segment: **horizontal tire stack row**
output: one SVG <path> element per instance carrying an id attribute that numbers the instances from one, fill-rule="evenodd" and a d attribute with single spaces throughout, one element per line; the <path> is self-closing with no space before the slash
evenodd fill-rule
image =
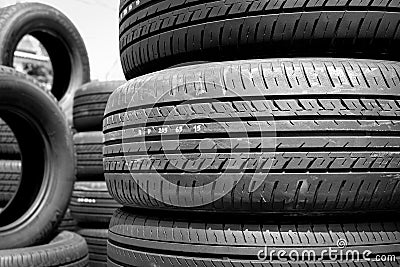
<path id="1" fill-rule="evenodd" d="M 400 160 L 399 118 L 400 114 L 400 68 L 398 47 L 400 43 L 400 2 L 391 0 L 379 1 L 267 1 L 222 0 L 208 1 L 142 1 L 120 0 L 120 41 L 121 61 L 128 82 L 113 92 L 108 101 L 103 120 L 104 145 L 103 152 L 103 168 L 109 192 L 124 207 L 115 213 L 110 224 L 107 253 L 109 266 L 392 266 L 400 265 L 398 252 L 400 228 L 396 218 L 400 203 L 400 185 L 398 179 Z M 373 258 L 331 260 L 323 253 L 323 249 L 337 249 L 341 253 L 370 251 Z M 312 250 L 319 257 L 317 262 L 303 255 L 294 260 L 287 257 L 292 251 Z M 264 254 L 264 250 L 285 251 L 286 259 Z"/>
<path id="2" fill-rule="evenodd" d="M 77 168 L 76 166 L 77 178 L 71 200 L 71 214 L 78 223 L 78 234 L 85 238 L 89 249 L 89 266 L 106 266 L 107 258 L 107 248 L 108 226 L 114 211 L 121 206 L 110 196 L 105 182 L 102 164 L 103 134 L 101 131 L 102 119 L 108 98 L 113 91 L 123 83 L 118 81 L 106 82 L 101 82 L 95 81 L 84 85 L 75 93 L 73 115 L 74 126 L 77 131 L 74 136 L 74 144 L 77 161 Z"/>

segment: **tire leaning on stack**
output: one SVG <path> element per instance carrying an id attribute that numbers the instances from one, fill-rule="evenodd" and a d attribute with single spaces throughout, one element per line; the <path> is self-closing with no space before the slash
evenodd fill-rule
<path id="1" fill-rule="evenodd" d="M 22 161 L 22 172 L 18 190 L 13 199 L 0 214 L 0 249 L 7 249 L 30 246 L 47 241 L 61 221 L 67 207 L 75 178 L 74 174 L 75 162 L 71 130 L 64 115 L 59 107 L 55 98 L 48 92 L 36 84 L 35 80 L 14 70 L 7 67 L 0 67 L 0 116 L 10 127 L 18 140 Z"/>
<path id="2" fill-rule="evenodd" d="M 102 82 L 95 81 L 84 85 L 76 91 L 74 102 L 74 128 L 79 132 L 74 135 L 74 145 L 77 158 L 77 178 L 71 200 L 71 214 L 78 223 L 78 233 L 86 239 L 88 245 L 90 266 L 106 266 L 107 256 L 107 241 L 108 225 L 114 211 L 121 206 L 110 196 L 104 178 L 102 154 L 103 146 L 102 120 L 105 108 L 110 94 L 124 82 L 120 81 Z"/>
<path id="3" fill-rule="evenodd" d="M 73 100 L 75 91 L 83 84 L 90 81 L 90 69 L 88 56 L 85 45 L 78 31 L 73 24 L 66 16 L 56 9 L 50 6 L 38 3 L 18 3 L 18 4 L 0 9 L 0 64 L 13 67 L 14 53 L 18 44 L 25 35 L 30 35 L 36 38 L 45 48 L 50 58 L 54 75 L 53 85 L 51 91 L 60 103 L 62 109 L 66 115 L 69 122 L 72 122 L 72 118 Z"/>

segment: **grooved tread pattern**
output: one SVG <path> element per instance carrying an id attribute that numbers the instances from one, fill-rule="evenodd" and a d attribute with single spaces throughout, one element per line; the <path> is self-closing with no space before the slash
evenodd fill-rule
<path id="1" fill-rule="evenodd" d="M 12 198 L 14 194 L 17 190 L 19 185 L 19 181 L 21 173 L 21 161 L 4 160 L 0 160 L 0 203 L 7 203 Z"/>
<path id="2" fill-rule="evenodd" d="M 124 81 L 113 81 L 101 82 L 95 81 L 84 85 L 75 92 L 73 112 L 74 126 L 78 131 L 101 131 L 102 123 L 102 119 L 106 105 L 108 99 L 112 92 L 124 83 Z"/>
<path id="3" fill-rule="evenodd" d="M 128 80 L 138 76 L 190 61 L 216 61 L 287 56 L 316 56 L 329 55 L 368 58 L 382 58 L 399 59 L 399 53 L 397 48 L 400 41 L 400 4 L 398 0 L 325 0 L 303 0 L 299 1 L 277 0 L 258 0 L 254 1 L 242 0 L 209 0 L 205 1 L 193 0 L 139 1 L 130 0 L 121 2 L 120 19 L 120 44 L 121 60 L 124 72 Z"/>
<path id="4" fill-rule="evenodd" d="M 103 136 L 102 131 L 96 132 L 84 132 L 78 133 L 74 135 L 74 143 L 77 159 L 77 176 L 78 180 L 90 179 L 91 180 L 104 181 L 102 162 Z"/>
<path id="5" fill-rule="evenodd" d="M 106 266 L 107 258 L 107 247 L 108 229 L 80 229 L 77 233 L 83 237 L 84 237 L 88 245 L 89 253 L 89 266 Z"/>
<path id="6" fill-rule="evenodd" d="M 72 217 L 70 209 L 67 209 L 67 210 L 64 215 L 63 219 L 60 224 L 58 228 L 59 233 L 60 232 L 65 231 L 70 231 L 75 232 L 75 231 L 77 228 L 77 224 L 76 220 Z"/>
<path id="7" fill-rule="evenodd" d="M 12 131 L 3 120 L 0 119 L 0 154 L 3 158 L 11 155 L 15 155 L 19 154 L 19 150 L 18 143 Z"/>
<path id="8" fill-rule="evenodd" d="M 400 205 L 400 187 L 398 172 L 400 161 L 400 112 L 400 65 L 395 62 L 368 60 L 334 59 L 297 59 L 250 60 L 182 67 L 179 71 L 167 70 L 136 78 L 117 89 L 109 98 L 103 122 L 104 141 L 103 156 L 103 168 L 110 194 L 124 206 L 160 209 L 186 209 L 190 207 L 199 211 L 259 213 L 290 213 L 325 214 L 397 211 Z"/>
<path id="9" fill-rule="evenodd" d="M 344 222 L 340 223 L 325 221 L 324 223 L 300 220 L 295 223 L 281 223 L 261 221 L 247 221 L 236 218 L 235 223 L 227 218 L 215 218 L 206 222 L 200 218 L 187 219 L 176 216 L 172 219 L 165 215 L 162 219 L 152 215 L 143 215 L 133 214 L 128 211 L 118 210 L 114 215 L 110 223 L 108 247 L 108 255 L 109 261 L 126 266 L 252 266 L 398 266 L 400 259 L 397 255 L 391 262 L 368 262 L 362 258 L 356 265 L 353 260 L 335 261 L 329 264 L 326 258 L 310 265 L 303 262 L 262 262 L 257 259 L 257 252 L 267 247 L 268 251 L 281 250 L 287 253 L 294 250 L 304 251 L 304 249 L 313 250 L 319 258 L 322 254 L 324 249 L 335 248 L 340 250 L 337 246 L 339 240 L 345 241 L 347 246 L 341 251 L 345 254 L 347 250 L 371 251 L 373 255 L 394 255 L 399 246 L 400 230 L 398 223 L 394 222 Z"/>
<path id="10" fill-rule="evenodd" d="M 110 219 L 114 211 L 121 206 L 109 195 L 106 184 L 103 180 L 103 182 L 76 182 L 75 185 L 71 200 L 70 205 L 71 214 L 76 221 L 81 224 L 87 224 L 94 223 L 108 225 Z"/>

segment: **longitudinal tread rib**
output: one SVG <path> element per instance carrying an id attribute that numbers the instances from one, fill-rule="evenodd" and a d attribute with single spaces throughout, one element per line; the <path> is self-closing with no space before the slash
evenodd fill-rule
<path id="1" fill-rule="evenodd" d="M 185 209 L 189 207 L 201 211 L 262 213 L 274 212 L 287 214 L 300 213 L 319 214 L 396 211 L 400 204 L 400 185 L 398 181 L 398 172 L 400 161 L 400 66 L 398 62 L 345 59 L 298 58 L 294 59 L 251 60 L 204 64 L 162 71 L 135 78 L 119 88 L 110 96 L 103 121 L 104 142 L 103 155 L 103 166 L 108 187 L 112 196 L 124 206 L 160 209 Z"/>
<path id="2" fill-rule="evenodd" d="M 209 218 L 205 220 L 200 218 L 186 219 L 181 216 L 173 218 L 167 215 L 160 218 L 155 216 L 134 214 L 127 210 L 119 210 L 114 215 L 110 225 L 108 247 L 108 259 L 111 266 L 187 266 L 286 266 L 373 266 L 397 266 L 400 261 L 397 251 L 399 246 L 399 223 L 389 221 L 343 222 L 332 221 L 316 222 L 304 220 L 299 220 L 295 223 L 285 223 L 267 222 L 266 219 L 249 221 L 236 217 L 233 222 L 227 218 Z M 357 256 L 348 255 L 340 260 L 331 260 L 322 252 L 330 248 L 344 254 L 351 250 L 360 252 L 371 251 L 371 257 L 369 261 L 361 256 L 357 262 Z M 376 255 L 393 256 L 386 262 L 374 261 Z M 297 261 L 290 260 L 288 253 L 298 251 Z M 257 255 L 264 256 L 258 251 L 268 251 L 267 260 L 258 259 Z M 280 249 L 281 257 L 287 261 L 279 261 L 276 254 Z M 302 254 L 304 250 L 313 251 L 314 255 Z M 338 248 L 338 244 L 345 244 L 343 249 Z M 337 254 L 333 251 L 332 256 Z M 307 262 L 307 255 L 310 257 Z"/>
<path id="3" fill-rule="evenodd" d="M 130 0 L 121 2 L 120 17 L 120 42 L 121 60 L 124 72 L 128 79 L 190 61 L 215 61 L 284 56 L 319 56 L 333 54 L 337 56 L 357 56 L 365 58 L 382 58 L 399 59 L 398 47 L 400 39 L 399 22 L 400 3 L 396 0 L 381 0 L 362 1 L 358 0 L 340 1 L 274 1 L 258 0 L 254 1 L 240 0 L 186 0 L 142 1 Z"/>
<path id="4" fill-rule="evenodd" d="M 99 225 L 108 225 L 110 219 L 114 211 L 121 206 L 109 195 L 106 184 L 103 180 L 103 182 L 76 182 L 74 188 L 70 204 L 71 214 L 76 220 L 79 223 L 85 225 L 92 223 Z"/>

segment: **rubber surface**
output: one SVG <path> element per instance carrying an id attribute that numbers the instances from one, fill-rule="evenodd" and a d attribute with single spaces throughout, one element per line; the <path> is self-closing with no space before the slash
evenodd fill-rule
<path id="1" fill-rule="evenodd" d="M 110 195 L 107 189 L 105 182 L 76 182 L 72 196 L 70 205 L 71 213 L 78 223 L 86 225 L 101 225 L 108 226 L 111 217 L 113 213 L 117 208 L 121 207 Z"/>
<path id="2" fill-rule="evenodd" d="M 38 3 L 20 3 L 0 9 L 0 64 L 13 67 L 14 53 L 20 40 L 26 35 L 30 35 L 36 38 L 44 47 L 49 55 L 53 69 L 54 77 L 53 85 L 51 90 L 54 95 L 60 102 L 60 106 L 66 114 L 69 122 L 72 123 L 73 100 L 75 91 L 83 84 L 90 81 L 90 71 L 88 55 L 83 40 L 78 31 L 71 21 L 63 14 L 58 10 L 50 6 Z"/>
<path id="3" fill-rule="evenodd" d="M 9 249 L 30 246 L 48 241 L 61 222 L 68 205 L 75 179 L 75 162 L 71 130 L 67 122 L 66 118 L 53 95 L 38 85 L 35 80 L 8 67 L 0 67 L 0 117 L 9 125 L 18 141 L 22 160 L 22 173 L 18 190 L 13 199 L 0 214 L 0 249 Z"/>
<path id="4" fill-rule="evenodd" d="M 96 132 L 84 132 L 78 133 L 74 135 L 74 145 L 76 153 L 77 159 L 77 163 L 76 174 L 78 180 L 85 180 L 104 181 L 102 157 L 103 141 L 103 135 L 101 131 Z"/>
<path id="5" fill-rule="evenodd" d="M 19 182 L 21 174 L 21 161 L 0 160 L 0 206 L 4 207 L 12 198 L 17 190 L 18 190 Z"/>
<path id="6" fill-rule="evenodd" d="M 186 210 L 244 213 L 321 214 L 335 214 L 398 211 L 400 204 L 400 184 L 398 178 L 400 163 L 400 101 L 400 64 L 396 62 L 364 60 L 314 58 L 316 59 L 283 59 L 238 61 L 183 67 L 147 75 L 134 79 L 115 91 L 108 101 L 103 126 L 105 142 L 104 151 L 104 171 L 110 194 L 124 206 L 173 210 Z"/>
<path id="7" fill-rule="evenodd" d="M 74 122 L 74 126 L 76 130 L 81 132 L 86 131 L 102 131 L 102 120 L 107 102 L 110 95 L 113 91 L 124 83 L 124 81 L 111 81 L 103 82 L 95 81 L 84 85 L 76 91 L 74 99 L 74 108 L 73 112 Z"/>
<path id="8" fill-rule="evenodd" d="M 152 215 L 142 215 L 125 210 L 117 210 L 110 224 L 108 246 L 108 266 L 141 266 L 145 267 L 156 266 L 164 267 L 173 266 L 304 266 L 399 266 L 400 258 L 397 252 L 399 248 L 400 226 L 397 222 L 387 221 L 350 221 L 338 222 L 332 221 L 314 222 L 309 219 L 298 220 L 294 223 L 279 222 L 275 221 L 269 223 L 267 218 L 253 221 L 246 221 L 243 217 L 227 218 L 216 218 L 210 217 L 205 220 L 198 216 L 189 219 L 184 215 L 172 218 L 164 214 L 159 217 Z M 392 261 L 382 262 L 368 261 L 361 256 L 358 258 L 350 255 L 339 260 L 340 254 L 347 255 L 348 251 L 356 251 L 361 255 L 365 251 L 372 252 L 368 255 L 372 260 L 377 255 L 393 256 Z M 302 254 L 304 250 L 312 251 L 315 256 L 309 256 L 311 260 L 305 261 L 308 254 Z M 258 258 L 258 255 L 264 256 L 266 250 L 269 262 Z M 328 252 L 329 248 L 337 251 L 330 254 L 333 260 L 329 260 Z M 277 253 L 281 250 L 280 255 L 283 261 L 279 261 Z M 297 256 L 293 251 L 298 252 L 296 261 L 292 260 Z"/>
<path id="9" fill-rule="evenodd" d="M 161 1 L 141 0 L 122 0 L 120 8 L 120 48 L 122 65 L 127 80 L 148 73 L 189 61 L 217 61 L 257 58 L 294 57 L 302 56 L 309 57 L 323 56 L 368 58 L 398 60 L 400 55 L 398 48 L 400 41 L 400 4 L 398 0 L 301 0 L 297 1 L 281 0 L 208 0 L 204 1 L 194 0 L 165 0 Z"/>
<path id="10" fill-rule="evenodd" d="M 70 209 L 67 209 L 67 210 L 64 215 L 64 217 L 59 226 L 58 229 L 59 232 L 66 231 L 70 231 L 75 232 L 77 229 L 77 224 L 76 220 L 72 217 Z"/>
<path id="11" fill-rule="evenodd" d="M 19 157 L 19 150 L 18 143 L 12 131 L 11 130 L 4 121 L 0 119 L 0 155 L 2 159 L 7 159 Z"/>
<path id="12" fill-rule="evenodd" d="M 84 238 L 74 233 L 65 231 L 61 233 L 48 244 L 32 247 L 22 248 L 10 250 L 0 250 L 0 266 L 5 267 L 29 267 L 33 266 L 52 267 L 60 266 L 69 267 L 79 267 L 88 266 L 88 249 Z"/>
<path id="13" fill-rule="evenodd" d="M 107 267 L 107 245 L 108 229 L 80 229 L 77 233 L 83 237 L 84 237 L 88 245 L 89 253 L 89 266 L 94 267 Z"/>

